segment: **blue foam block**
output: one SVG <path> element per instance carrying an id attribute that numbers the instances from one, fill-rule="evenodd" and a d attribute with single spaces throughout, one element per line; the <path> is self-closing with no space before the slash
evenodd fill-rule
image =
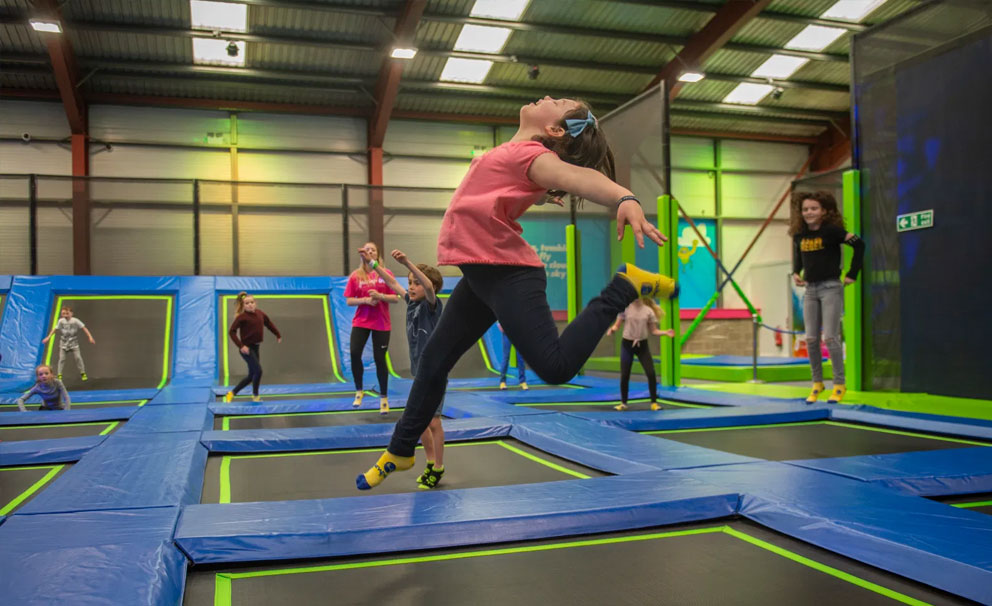
<path id="1" fill-rule="evenodd" d="M 195 505 L 185 508 L 176 532 L 176 541 L 196 564 L 325 557 L 426 549 L 612 531 L 725 517 L 734 514 L 740 496 L 711 486 L 661 473 L 650 473 L 533 484 L 318 500 L 214 505 Z"/>
<path id="2" fill-rule="evenodd" d="M 215 285 L 215 278 L 211 276 L 180 277 L 175 310 L 175 343 L 171 383 L 178 386 L 191 387 L 210 387 L 218 373 L 217 365 L 218 335 L 217 330 L 204 330 L 204 327 L 212 327 L 217 325 L 217 311 Z"/>
<path id="3" fill-rule="evenodd" d="M 281 430 L 251 430 L 207 431 L 202 433 L 201 442 L 213 453 L 265 452 L 323 450 L 387 446 L 393 430 L 393 424 L 382 423 L 365 425 L 316 427 Z M 444 423 L 446 441 L 476 440 L 508 436 L 511 423 L 499 419 L 473 418 L 452 420 Z"/>
<path id="4" fill-rule="evenodd" d="M 532 446 L 583 465 L 611 473 L 626 474 L 665 469 L 688 468 L 711 465 L 724 465 L 758 460 L 751 458 L 674 441 L 655 438 L 597 424 L 567 415 L 551 413 L 544 415 L 513 417 L 513 426 L 510 435 Z"/>
<path id="5" fill-rule="evenodd" d="M 796 398 L 777 398 L 720 392 L 721 391 L 699 389 L 687 387 L 658 386 L 658 396 L 663 399 L 692 403 L 705 404 L 717 406 L 736 406 L 761 405 L 790 402 L 794 403 L 800 400 Z"/>
<path id="6" fill-rule="evenodd" d="M 148 433 L 204 431 L 212 429 L 213 419 L 207 408 L 207 404 L 183 404 L 175 405 L 144 406 L 116 433 L 120 435 L 128 435 Z"/>
<path id="7" fill-rule="evenodd" d="M 741 366 L 751 368 L 753 361 L 751 356 L 729 355 L 716 355 L 703 357 L 683 358 L 680 364 L 692 366 Z M 809 364 L 809 360 L 805 358 L 762 356 L 757 357 L 757 366 L 764 366 L 793 365 L 800 366 Z"/>
<path id="8" fill-rule="evenodd" d="M 789 464 L 825 472 L 874 484 L 896 490 L 904 494 L 923 496 L 941 496 L 987 492 L 992 492 L 992 447 L 973 447 L 902 453 L 793 461 Z"/>
<path id="9" fill-rule="evenodd" d="M 45 337 L 49 310 L 53 297 L 51 289 L 51 276 L 14 276 L 10 285 L 10 289 L 5 299 L 3 315 L 0 319 L 0 392 L 11 391 L 23 391 L 29 388 L 33 381 L 35 367 L 41 360 L 41 340 Z"/>
<path id="10" fill-rule="evenodd" d="M 31 465 L 70 462 L 77 461 L 86 453 L 103 442 L 109 436 L 103 435 L 64 438 L 7 442 L 0 442 L 0 463 L 4 466 Z"/>
<path id="11" fill-rule="evenodd" d="M 353 385 L 349 383 L 311 383 L 303 384 L 261 385 L 259 394 L 263 396 L 285 394 L 316 393 L 335 393 L 354 392 L 355 390 Z M 216 395 L 223 395 L 227 393 L 232 386 L 215 386 L 212 392 Z M 395 380 L 395 379 L 390 381 L 390 386 Z"/>
<path id="12" fill-rule="evenodd" d="M 824 406 L 807 406 L 803 404 L 783 403 L 742 407 L 648 411 L 616 411 L 566 412 L 570 415 L 613 427 L 635 431 L 668 430 L 725 427 L 741 425 L 754 425 L 826 420 L 831 412 Z"/>
<path id="13" fill-rule="evenodd" d="M 488 417 L 496 418 L 501 417 L 536 414 L 546 414 L 550 411 L 522 406 L 518 406 L 498 400 L 487 395 L 483 396 L 479 395 L 469 399 L 459 399 L 452 402 L 446 401 L 444 407 L 444 414 L 453 418 Z"/>
<path id="14" fill-rule="evenodd" d="M 120 407 L 94 408 L 82 408 L 66 410 L 39 411 L 30 409 L 26 412 L 13 412 L 0 415 L 0 426 L 35 425 L 78 423 L 123 420 L 131 418 L 140 408 L 136 406 L 124 406 Z"/>
<path id="15" fill-rule="evenodd" d="M 153 398 L 160 390 L 153 388 L 145 388 L 143 389 L 103 390 L 81 391 L 74 391 L 70 392 L 70 396 L 74 402 L 97 402 L 139 400 L 144 400 Z M 5 404 L 16 403 L 16 399 L 24 393 L 24 390 L 17 392 L 5 392 L 0 398 L 0 404 Z"/>
<path id="16" fill-rule="evenodd" d="M 781 463 L 762 462 L 682 471 L 676 473 L 744 494 L 740 514 L 775 530 L 840 554 L 964 597 L 984 603 L 992 602 L 992 517 L 920 498 L 902 495 L 886 488 L 831 474 Z"/>
<path id="17" fill-rule="evenodd" d="M 44 515 L 13 515 L 0 528 L 0 593 L 5 604 L 29 605 L 56 604 L 91 605 L 138 605 L 179 604 L 184 590 L 187 560 L 171 540 L 179 508 L 158 508 L 149 510 L 110 511 Z"/>
<path id="18" fill-rule="evenodd" d="M 970 438 L 974 438 L 992 442 L 992 427 L 976 424 L 917 418 L 918 417 L 884 414 L 839 408 L 834 408 L 831 412 L 831 419 L 842 421 L 850 421 L 896 428 Z"/>
<path id="19" fill-rule="evenodd" d="M 93 449 L 74 466 L 53 481 L 50 486 L 18 511 L 18 515 L 87 511 L 92 510 L 137 509 L 153 507 L 172 507 L 199 502 L 207 456 L 206 450 L 199 442 L 199 432 L 130 435 L 112 435 L 98 447 Z"/>

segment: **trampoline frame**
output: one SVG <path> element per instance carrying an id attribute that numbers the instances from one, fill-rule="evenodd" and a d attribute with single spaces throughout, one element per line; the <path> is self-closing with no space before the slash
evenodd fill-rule
<path id="1" fill-rule="evenodd" d="M 166 300 L 165 333 L 161 380 L 155 389 L 161 389 L 167 384 L 169 379 L 173 310 L 173 295 L 58 295 L 54 307 L 52 322 L 49 331 L 55 330 L 59 320 L 63 303 L 67 301 L 90 300 Z M 44 358 L 46 365 L 50 365 L 55 344 L 55 339 L 51 338 L 47 346 Z"/>

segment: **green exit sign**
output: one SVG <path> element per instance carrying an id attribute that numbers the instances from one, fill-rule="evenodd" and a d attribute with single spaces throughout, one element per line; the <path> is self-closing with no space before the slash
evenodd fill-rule
<path id="1" fill-rule="evenodd" d="M 934 214 L 933 210 L 926 210 L 917 212 L 905 214 L 897 216 L 897 232 L 901 232 L 934 227 Z"/>

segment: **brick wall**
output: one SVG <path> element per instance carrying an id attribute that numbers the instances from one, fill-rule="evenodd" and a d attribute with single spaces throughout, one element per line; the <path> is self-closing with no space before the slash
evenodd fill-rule
<path id="1" fill-rule="evenodd" d="M 690 354 L 721 355 L 751 355 L 753 344 L 753 325 L 750 318 L 742 319 L 706 319 L 701 322 L 683 348 L 681 353 Z M 681 320 L 681 327 L 683 335 L 691 323 L 691 320 Z"/>

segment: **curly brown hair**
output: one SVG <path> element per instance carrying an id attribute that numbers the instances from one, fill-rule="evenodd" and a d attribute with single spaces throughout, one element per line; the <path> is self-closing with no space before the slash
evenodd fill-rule
<path id="1" fill-rule="evenodd" d="M 582 100 L 577 100 L 580 107 L 565 114 L 558 125 L 567 132 L 561 137 L 538 135 L 532 138 L 556 153 L 560 159 L 574 165 L 594 169 L 603 173 L 613 181 L 615 178 L 615 164 L 614 157 L 604 133 L 598 123 L 587 127 L 576 137 L 570 136 L 565 119 L 585 119 L 592 110 L 590 105 Z M 560 197 L 568 193 L 560 190 L 549 190 L 548 194 L 553 197 Z"/>
<path id="2" fill-rule="evenodd" d="M 802 192 L 793 192 L 790 207 L 790 221 L 788 233 L 792 236 L 803 233 L 808 229 L 801 212 L 803 201 L 810 199 L 817 201 L 825 212 L 821 225 L 834 225 L 844 229 L 844 221 L 838 209 L 837 202 L 833 195 L 826 191 Z"/>

